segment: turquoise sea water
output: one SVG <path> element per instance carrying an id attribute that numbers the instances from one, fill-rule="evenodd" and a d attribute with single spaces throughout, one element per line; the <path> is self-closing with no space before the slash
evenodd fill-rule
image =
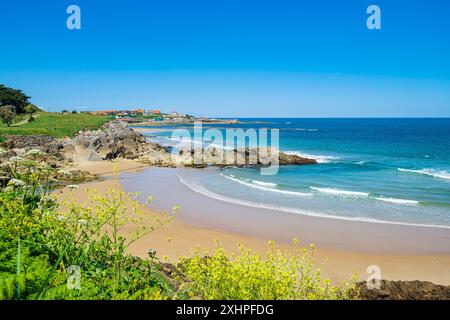
<path id="1" fill-rule="evenodd" d="M 234 125 L 204 125 L 204 129 L 214 127 L 223 130 L 227 128 L 275 128 L 280 130 L 280 147 L 282 151 L 314 158 L 318 161 L 318 165 L 300 166 L 281 166 L 277 175 L 269 176 L 261 175 L 259 168 L 235 168 L 180 171 L 180 180 L 195 191 L 223 200 L 255 206 L 274 208 L 281 211 L 346 219 L 450 227 L 450 119 L 278 119 L 240 119 L 254 123 L 242 123 Z M 167 131 L 147 134 L 147 139 L 167 145 L 173 145 L 177 142 L 170 138 L 171 130 L 167 127 Z M 192 128 L 183 124 L 183 128 Z"/>

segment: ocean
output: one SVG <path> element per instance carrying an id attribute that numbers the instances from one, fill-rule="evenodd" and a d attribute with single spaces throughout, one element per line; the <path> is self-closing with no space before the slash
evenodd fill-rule
<path id="1" fill-rule="evenodd" d="M 240 124 L 203 125 L 204 130 L 212 127 L 222 130 L 229 128 L 279 129 L 280 149 L 285 152 L 316 159 L 319 164 L 300 166 L 281 166 L 277 175 L 261 175 L 259 168 L 213 168 L 189 170 L 179 170 L 179 180 L 194 191 L 216 199 L 250 206 L 275 209 L 284 212 L 351 220 L 369 221 L 376 223 L 389 223 L 432 226 L 450 228 L 450 119 L 369 119 L 319 118 L 297 119 L 265 118 L 261 119 L 240 119 Z M 159 127 L 161 131 L 144 133 L 150 141 L 173 147 L 177 142 L 170 138 L 173 126 Z M 192 129 L 192 126 L 178 125 L 183 128 Z"/>

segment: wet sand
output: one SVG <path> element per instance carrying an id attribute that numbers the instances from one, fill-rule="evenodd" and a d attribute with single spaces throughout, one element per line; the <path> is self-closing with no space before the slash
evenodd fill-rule
<path id="1" fill-rule="evenodd" d="M 297 237 L 304 246 L 313 243 L 318 247 L 316 254 L 317 260 L 324 270 L 324 275 L 336 282 L 346 279 L 356 270 L 361 280 L 367 278 L 366 268 L 370 265 L 377 265 L 381 268 L 382 278 L 394 280 L 426 280 L 441 284 L 450 284 L 450 229 L 444 229 L 358 222 L 298 215 L 228 203 L 198 194 L 179 182 L 175 169 L 157 168 L 142 169 L 146 167 L 133 161 L 119 161 L 118 166 L 121 173 L 119 177 L 113 176 L 114 164 L 110 162 L 90 163 L 85 169 L 102 176 L 101 180 L 81 185 L 74 195 L 81 201 L 86 201 L 85 188 L 95 189 L 99 192 L 125 187 L 127 191 L 141 191 L 143 199 L 148 195 L 153 196 L 153 201 L 149 208 L 143 207 L 150 214 L 179 205 L 181 207 L 176 218 L 171 222 L 134 243 L 130 250 L 132 254 L 145 257 L 149 249 L 155 249 L 160 257 L 166 256 L 171 261 L 176 261 L 179 256 L 189 255 L 192 248 L 199 246 L 210 249 L 214 247 L 214 239 L 218 239 L 226 249 L 235 251 L 238 241 L 259 252 L 265 252 L 268 240 L 275 240 L 279 247 L 289 250 L 293 248 L 292 239 Z"/>
<path id="2" fill-rule="evenodd" d="M 136 175 L 132 174 L 126 174 L 122 176 L 122 181 L 127 191 L 140 191 L 155 197 L 153 207 L 159 210 L 170 208 L 175 205 L 179 205 L 182 209 L 178 218 L 186 223 L 202 227 L 219 229 L 225 231 L 286 243 L 290 243 L 294 237 L 307 244 L 313 243 L 319 247 L 353 251 L 365 253 L 400 254 L 443 254 L 450 255 L 450 228 L 420 227 L 396 224 L 353 221 L 323 217 L 317 217 L 285 212 L 272 209 L 258 208 L 214 199 L 194 191 L 179 181 L 176 170 L 192 170 L 190 169 L 150 168 Z"/>

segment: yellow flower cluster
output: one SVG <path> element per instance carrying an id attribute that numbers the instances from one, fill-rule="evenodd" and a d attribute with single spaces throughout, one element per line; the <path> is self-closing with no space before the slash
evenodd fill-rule
<path id="1" fill-rule="evenodd" d="M 269 247 L 265 255 L 255 253 L 239 244 L 239 251 L 237 255 L 228 252 L 218 244 L 215 249 L 210 252 L 197 249 L 192 257 L 183 258 L 180 263 L 181 269 L 188 280 L 184 286 L 189 296 L 200 296 L 206 299 L 256 300 L 279 299 L 305 299 L 309 300 L 326 299 L 348 299 L 353 298 L 354 286 L 356 276 L 339 286 L 332 285 L 329 279 L 321 279 L 321 269 L 315 267 L 314 258 L 314 248 L 312 244 L 309 249 L 296 246 L 294 252 L 284 251 L 276 248 L 274 242 L 269 242 Z M 293 242 L 298 244 L 298 240 Z"/>

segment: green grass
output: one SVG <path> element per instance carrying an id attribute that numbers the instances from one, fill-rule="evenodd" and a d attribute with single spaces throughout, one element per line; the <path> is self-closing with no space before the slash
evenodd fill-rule
<path id="1" fill-rule="evenodd" d="M 5 124 L 0 124 L 0 141 L 2 136 L 7 134 L 24 135 L 44 134 L 59 138 L 73 135 L 82 129 L 96 129 L 113 118 L 106 116 L 99 116 L 88 114 L 70 114 L 48 113 L 40 113 L 35 119 L 34 121 L 18 126 L 7 127 Z"/>

